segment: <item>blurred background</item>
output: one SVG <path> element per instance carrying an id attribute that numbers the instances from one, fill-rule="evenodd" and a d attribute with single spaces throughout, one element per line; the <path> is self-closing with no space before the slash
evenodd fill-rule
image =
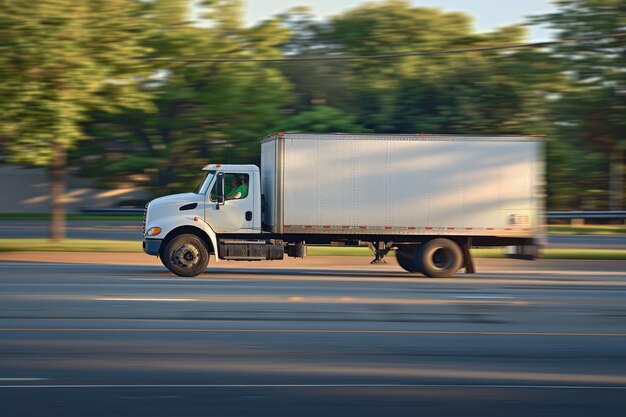
<path id="1" fill-rule="evenodd" d="M 43 0 L 36 2 L 0 0 L 0 213 L 52 213 L 58 224 L 68 211 L 99 207 L 141 207 L 152 197 L 193 189 L 201 175 L 200 167 L 207 163 L 259 163 L 259 138 L 276 131 L 479 134 L 521 134 L 546 136 L 548 210 L 622 210 L 624 201 L 623 160 L 626 147 L 626 3 L 622 0 L 538 0 L 505 5 L 489 1 L 334 1 L 150 0 Z M 63 237 L 61 225 L 54 236 Z"/>
<path id="2" fill-rule="evenodd" d="M 32 416 L 345 416 L 623 416 L 626 405 L 626 232 L 624 204 L 624 155 L 626 148 L 626 0 L 391 0 L 367 2 L 356 0 L 0 0 L 0 403 L 5 416 Z M 547 208 L 559 224 L 550 224 L 544 258 L 533 262 L 503 258 L 501 249 L 476 248 L 477 272 L 438 280 L 407 274 L 393 261 L 371 265 L 372 254 L 367 247 L 311 247 L 305 260 L 214 263 L 197 279 L 175 277 L 142 251 L 142 211 L 146 201 L 162 195 L 195 189 L 206 163 L 259 163 L 261 137 L 276 131 L 295 131 L 523 135 L 542 135 L 545 141 Z"/>

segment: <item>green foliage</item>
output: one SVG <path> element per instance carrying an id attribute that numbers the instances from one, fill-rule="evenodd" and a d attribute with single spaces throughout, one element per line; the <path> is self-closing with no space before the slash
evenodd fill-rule
<path id="1" fill-rule="evenodd" d="M 328 83 L 329 76 L 308 83 L 317 85 L 316 89 L 309 89 L 311 96 L 325 101 L 331 106 L 356 115 L 359 122 L 372 131 L 400 133 L 428 132 L 445 133 L 545 133 L 547 123 L 542 116 L 542 105 L 554 82 L 548 57 L 536 51 L 415 56 L 352 61 L 348 64 L 318 64 L 328 70 L 314 69 L 307 72 L 307 76 L 330 73 L 341 81 Z M 457 12 L 447 12 L 434 8 L 413 7 L 408 1 L 393 0 L 379 3 L 367 3 L 336 17 L 329 25 L 321 30 L 320 38 L 332 52 L 348 55 L 372 55 L 402 52 L 459 49 L 520 43 L 524 41 L 525 31 L 521 26 L 506 27 L 489 34 L 477 34 L 473 32 L 470 16 Z M 299 80 L 295 74 L 292 79 Z"/>
<path id="2" fill-rule="evenodd" d="M 608 164 L 608 159 L 606 155 L 600 152 L 588 152 L 580 142 L 567 137 L 562 139 L 558 135 L 547 142 L 546 153 L 549 175 L 547 185 L 548 206 L 552 210 L 568 210 L 575 209 L 592 210 L 604 208 L 608 197 L 606 187 L 608 176 L 605 168 Z"/>
<path id="3" fill-rule="evenodd" d="M 354 117 L 342 111 L 326 106 L 315 106 L 312 110 L 306 111 L 291 117 L 285 117 L 283 123 L 282 121 L 274 131 L 291 131 L 321 133 L 349 133 L 368 132 L 356 122 Z"/>
<path id="4" fill-rule="evenodd" d="M 558 39 L 587 38 L 600 37 L 574 43 L 562 43 L 552 48 L 550 53 L 559 64 L 568 81 L 566 86 L 549 108 L 551 118 L 556 121 L 554 137 L 559 140 L 561 149 L 569 147 L 568 155 L 577 154 L 577 158 L 569 157 L 570 166 L 555 170 L 550 179 L 551 187 L 562 196 L 571 200 L 569 204 L 553 201 L 552 206 L 560 208 L 571 208 L 606 209 L 609 205 L 614 209 L 622 208 L 624 199 L 623 162 L 626 145 L 626 97 L 623 92 L 626 81 L 626 44 L 623 38 L 601 37 L 623 32 L 626 25 L 626 3 L 622 0 L 561 0 L 556 2 L 557 10 L 553 13 L 534 17 L 533 22 L 543 24 L 556 31 Z M 562 165 L 562 161 L 553 158 L 553 165 Z M 609 168 L 613 164 L 613 175 L 609 175 Z M 609 198 L 609 188 L 614 189 Z"/>
<path id="5" fill-rule="evenodd" d="M 149 66 L 137 59 L 149 51 L 139 43 L 145 34 L 145 27 L 142 3 L 132 0 L 95 0 L 84 2 L 65 0 L 43 0 L 35 2 L 0 0 L 0 126 L 0 136 L 12 161 L 37 165 L 49 165 L 52 157 L 52 144 L 59 144 L 68 149 L 85 136 L 82 127 L 88 110 L 97 108 L 110 113 L 120 106 L 149 108 L 146 100 L 147 94 L 138 88 L 140 79 L 150 74 Z"/>
<path id="6" fill-rule="evenodd" d="M 259 138 L 281 119 L 281 109 L 290 99 L 289 85 L 278 70 L 252 62 L 231 63 L 169 61 L 152 63 L 154 70 L 161 75 L 145 83 L 155 97 L 156 112 L 127 110 L 113 117 L 103 113 L 95 113 L 87 124 L 88 131 L 95 140 L 87 144 L 75 155 L 86 172 L 103 172 L 109 174 L 103 178 L 108 184 L 131 180 L 154 187 L 156 195 L 191 189 L 202 174 L 198 169 L 208 162 L 221 163 L 251 162 L 258 158 Z M 254 28 L 240 28 L 235 17 L 239 10 L 236 2 L 216 1 L 203 3 L 209 8 L 202 13 L 203 24 L 183 21 L 164 30 L 155 29 L 145 41 L 161 57 L 191 58 L 204 57 L 257 58 L 278 56 L 280 52 L 274 47 L 287 37 L 289 32 L 277 26 L 276 21 L 268 21 Z M 167 15 L 173 11 L 175 16 L 184 15 L 186 2 L 157 1 L 150 6 L 160 25 Z"/>
<path id="7" fill-rule="evenodd" d="M 371 131 L 397 133 L 434 132 L 438 133 L 539 134 L 546 137 L 548 207 L 554 209 L 593 209 L 606 208 L 609 181 L 607 152 L 624 138 L 624 95 L 616 92 L 624 85 L 623 40 L 599 40 L 581 44 L 573 43 L 551 50 L 534 49 L 419 56 L 339 62 L 293 62 L 280 66 L 292 81 L 300 99 L 299 108 L 306 109 L 313 102 L 322 102 L 356 117 L 356 122 Z M 287 44 L 287 51 L 296 51 L 302 56 L 333 53 L 345 55 L 371 55 L 413 51 L 452 50 L 489 46 L 518 44 L 525 42 L 525 29 L 520 26 L 504 27 L 492 33 L 476 34 L 467 15 L 430 8 L 414 7 L 407 1 L 392 0 L 361 5 L 336 17 L 327 24 L 316 24 L 301 11 L 285 18 L 288 26 L 307 29 L 301 38 Z M 560 2 L 558 12 L 546 15 L 536 21 L 550 24 L 563 39 L 619 32 L 623 26 L 623 1 L 576 0 Z M 319 40 L 315 48 L 308 38 L 315 32 Z"/>
<path id="8" fill-rule="evenodd" d="M 414 5 L 410 1 L 394 0 L 365 3 L 320 23 L 307 8 L 297 7 L 249 29 L 242 25 L 242 0 L 202 0 L 192 10 L 189 0 L 93 0 L 89 1 L 51 0 L 28 2 L 0 0 L 0 145 L 13 162 L 49 166 L 55 144 L 72 150 L 71 161 L 108 188 L 125 182 L 151 187 L 156 195 L 192 188 L 202 174 L 198 169 L 206 163 L 258 163 L 259 138 L 273 131 L 428 133 L 539 134 L 546 135 L 549 209 L 603 209 L 609 198 L 608 183 L 619 179 L 606 168 L 626 150 L 626 100 L 622 90 L 626 84 L 624 38 L 602 39 L 565 43 L 551 48 L 427 55 L 344 61 L 295 61 L 279 63 L 190 61 L 199 58 L 249 59 L 325 55 L 370 55 L 402 52 L 450 50 L 523 43 L 527 37 L 522 25 L 504 27 L 489 33 L 475 33 L 470 15 Z M 531 22 L 550 26 L 560 39 L 600 36 L 624 31 L 626 13 L 624 0 L 559 0 L 556 12 L 533 18 Z"/>
<path id="9" fill-rule="evenodd" d="M 588 40 L 578 43 L 563 43 L 553 48 L 553 54 L 560 61 L 569 78 L 569 86 L 555 109 L 562 124 L 568 128 L 567 134 L 572 134 L 571 126 L 576 126 L 575 133 L 589 145 L 605 149 L 615 149 L 626 150 L 626 101 L 623 89 L 626 84 L 626 43 L 623 38 L 602 38 Z M 558 39 L 565 39 L 589 37 L 599 37 L 623 32 L 626 25 L 626 3 L 622 0 L 561 0 L 556 2 L 558 9 L 555 13 L 535 17 L 534 22 L 546 24 L 557 33 Z"/>

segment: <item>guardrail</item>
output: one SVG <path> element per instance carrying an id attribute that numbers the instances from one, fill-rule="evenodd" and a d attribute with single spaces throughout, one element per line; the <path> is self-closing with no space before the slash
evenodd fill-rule
<path id="1" fill-rule="evenodd" d="M 570 224 L 574 226 L 579 225 L 584 225 L 587 220 L 607 220 L 620 219 L 624 221 L 626 220 L 626 211 L 550 211 L 545 213 L 548 220 L 561 219 L 570 220 Z"/>
<path id="2" fill-rule="evenodd" d="M 620 219 L 626 221 L 626 211 L 548 211 L 546 214 L 546 220 L 554 220 L 561 219 L 570 220 L 571 225 L 584 225 L 587 220 L 605 220 Z M 84 209 L 80 212 L 91 214 L 104 214 L 108 215 L 123 214 L 142 214 L 144 210 L 143 208 L 99 208 L 95 209 Z"/>
<path id="3" fill-rule="evenodd" d="M 96 208 L 92 209 L 84 209 L 80 210 L 82 213 L 98 215 L 112 215 L 135 214 L 142 214 L 144 210 L 143 208 Z"/>

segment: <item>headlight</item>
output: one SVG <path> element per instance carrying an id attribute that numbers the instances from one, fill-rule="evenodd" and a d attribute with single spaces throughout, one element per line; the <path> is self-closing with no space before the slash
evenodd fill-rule
<path id="1" fill-rule="evenodd" d="M 155 236 L 160 234 L 162 230 L 160 227 L 153 227 L 149 229 L 148 230 L 146 233 L 147 236 Z"/>

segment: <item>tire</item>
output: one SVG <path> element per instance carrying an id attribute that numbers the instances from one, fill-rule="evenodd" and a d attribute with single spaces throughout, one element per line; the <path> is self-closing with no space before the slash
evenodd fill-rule
<path id="1" fill-rule="evenodd" d="M 412 273 L 416 273 L 421 272 L 415 263 L 416 257 L 416 253 L 419 247 L 415 245 L 402 245 L 397 249 L 396 254 L 396 259 L 398 263 L 402 268 L 408 272 Z"/>
<path id="2" fill-rule="evenodd" d="M 198 236 L 190 234 L 183 234 L 175 237 L 166 244 L 162 254 L 161 260 L 168 270 L 177 275 L 183 277 L 193 277 L 202 273 L 208 264 L 209 260 L 209 252 L 204 242 Z"/>
<path id="3" fill-rule="evenodd" d="M 437 278 L 449 277 L 455 274 L 461 267 L 463 263 L 463 257 L 461 249 L 455 242 L 448 239 L 439 238 L 426 242 L 419 248 L 415 262 L 417 268 L 424 274 L 430 277 Z"/>

